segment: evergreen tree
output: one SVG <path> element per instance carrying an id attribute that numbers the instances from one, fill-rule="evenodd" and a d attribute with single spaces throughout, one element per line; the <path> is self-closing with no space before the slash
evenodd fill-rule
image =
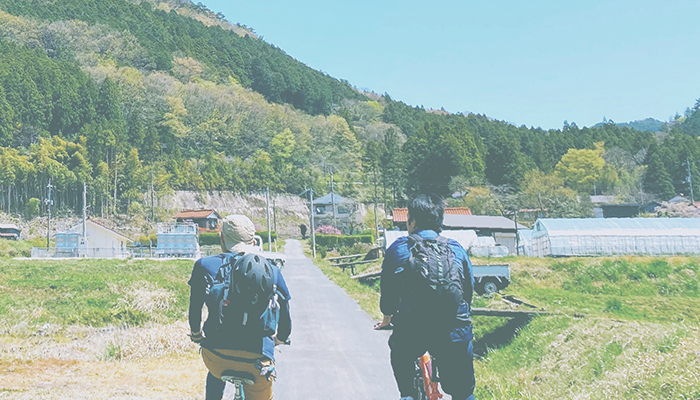
<path id="1" fill-rule="evenodd" d="M 13 130 L 14 111 L 10 105 L 7 101 L 5 96 L 5 92 L 2 86 L 0 84 L 0 146 L 8 146 L 11 142 L 13 138 Z"/>
<path id="2" fill-rule="evenodd" d="M 675 193 L 671 177 L 662 162 L 659 155 L 655 152 L 648 157 L 647 170 L 644 177 L 643 184 L 644 190 L 647 192 L 657 196 L 661 200 L 667 200 L 673 197 Z"/>

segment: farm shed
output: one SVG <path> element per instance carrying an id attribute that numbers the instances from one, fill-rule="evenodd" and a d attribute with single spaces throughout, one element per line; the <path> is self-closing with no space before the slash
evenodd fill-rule
<path id="1" fill-rule="evenodd" d="M 54 257 L 79 257 L 102 258 L 120 258 L 127 257 L 129 254 L 127 247 L 132 241 L 128 238 L 90 219 L 86 219 L 84 227 L 82 221 L 65 231 L 56 233 L 55 238 L 56 245 L 54 252 Z M 47 256 L 42 248 L 32 248 L 32 257 L 45 257 Z M 85 229 L 85 236 L 83 233 Z"/>
<path id="2" fill-rule="evenodd" d="M 700 218 L 586 218 L 584 219 L 538 219 L 533 229 L 531 243 L 533 256 L 577 256 L 622 255 L 628 254 L 647 255 L 700 254 Z"/>
<path id="3" fill-rule="evenodd" d="M 444 214 L 443 226 L 444 232 L 451 230 L 474 230 L 478 236 L 488 236 L 493 237 L 496 243 L 507 247 L 510 254 L 516 254 L 516 236 L 517 230 L 528 228 L 520 224 L 516 224 L 514 221 L 502 216 L 466 215 L 458 215 Z"/>
<path id="4" fill-rule="evenodd" d="M 194 222 L 198 227 L 198 231 L 213 232 L 218 232 L 220 228 L 219 225 L 219 221 L 221 217 L 215 210 L 184 210 L 174 216 L 176 222 Z"/>
<path id="5" fill-rule="evenodd" d="M 21 229 L 13 224 L 8 224 L 0 223 L 0 238 L 4 239 L 13 240 L 19 240 L 21 237 Z"/>

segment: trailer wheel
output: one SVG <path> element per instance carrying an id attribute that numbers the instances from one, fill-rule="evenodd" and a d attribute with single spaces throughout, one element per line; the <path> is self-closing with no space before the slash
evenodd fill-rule
<path id="1" fill-rule="evenodd" d="M 498 287 L 496 283 L 490 280 L 483 283 L 483 291 L 485 296 L 490 296 L 494 294 L 498 291 Z"/>

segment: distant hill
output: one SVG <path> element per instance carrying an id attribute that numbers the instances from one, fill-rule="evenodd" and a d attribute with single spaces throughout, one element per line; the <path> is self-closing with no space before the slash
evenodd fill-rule
<path id="1" fill-rule="evenodd" d="M 653 118 L 648 118 L 641 120 L 637 120 L 630 122 L 618 123 L 614 124 L 621 127 L 626 127 L 640 131 L 655 132 L 661 131 L 665 127 L 666 123 Z M 604 121 L 593 126 L 597 127 L 610 122 Z"/>

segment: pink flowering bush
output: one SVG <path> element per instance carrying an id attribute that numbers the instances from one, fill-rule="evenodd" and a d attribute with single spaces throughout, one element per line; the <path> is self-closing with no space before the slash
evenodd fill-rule
<path id="1" fill-rule="evenodd" d="M 319 226 L 316 230 L 316 232 L 321 234 L 336 235 L 341 235 L 342 233 L 340 230 L 330 225 L 321 225 L 323 226 Z"/>

